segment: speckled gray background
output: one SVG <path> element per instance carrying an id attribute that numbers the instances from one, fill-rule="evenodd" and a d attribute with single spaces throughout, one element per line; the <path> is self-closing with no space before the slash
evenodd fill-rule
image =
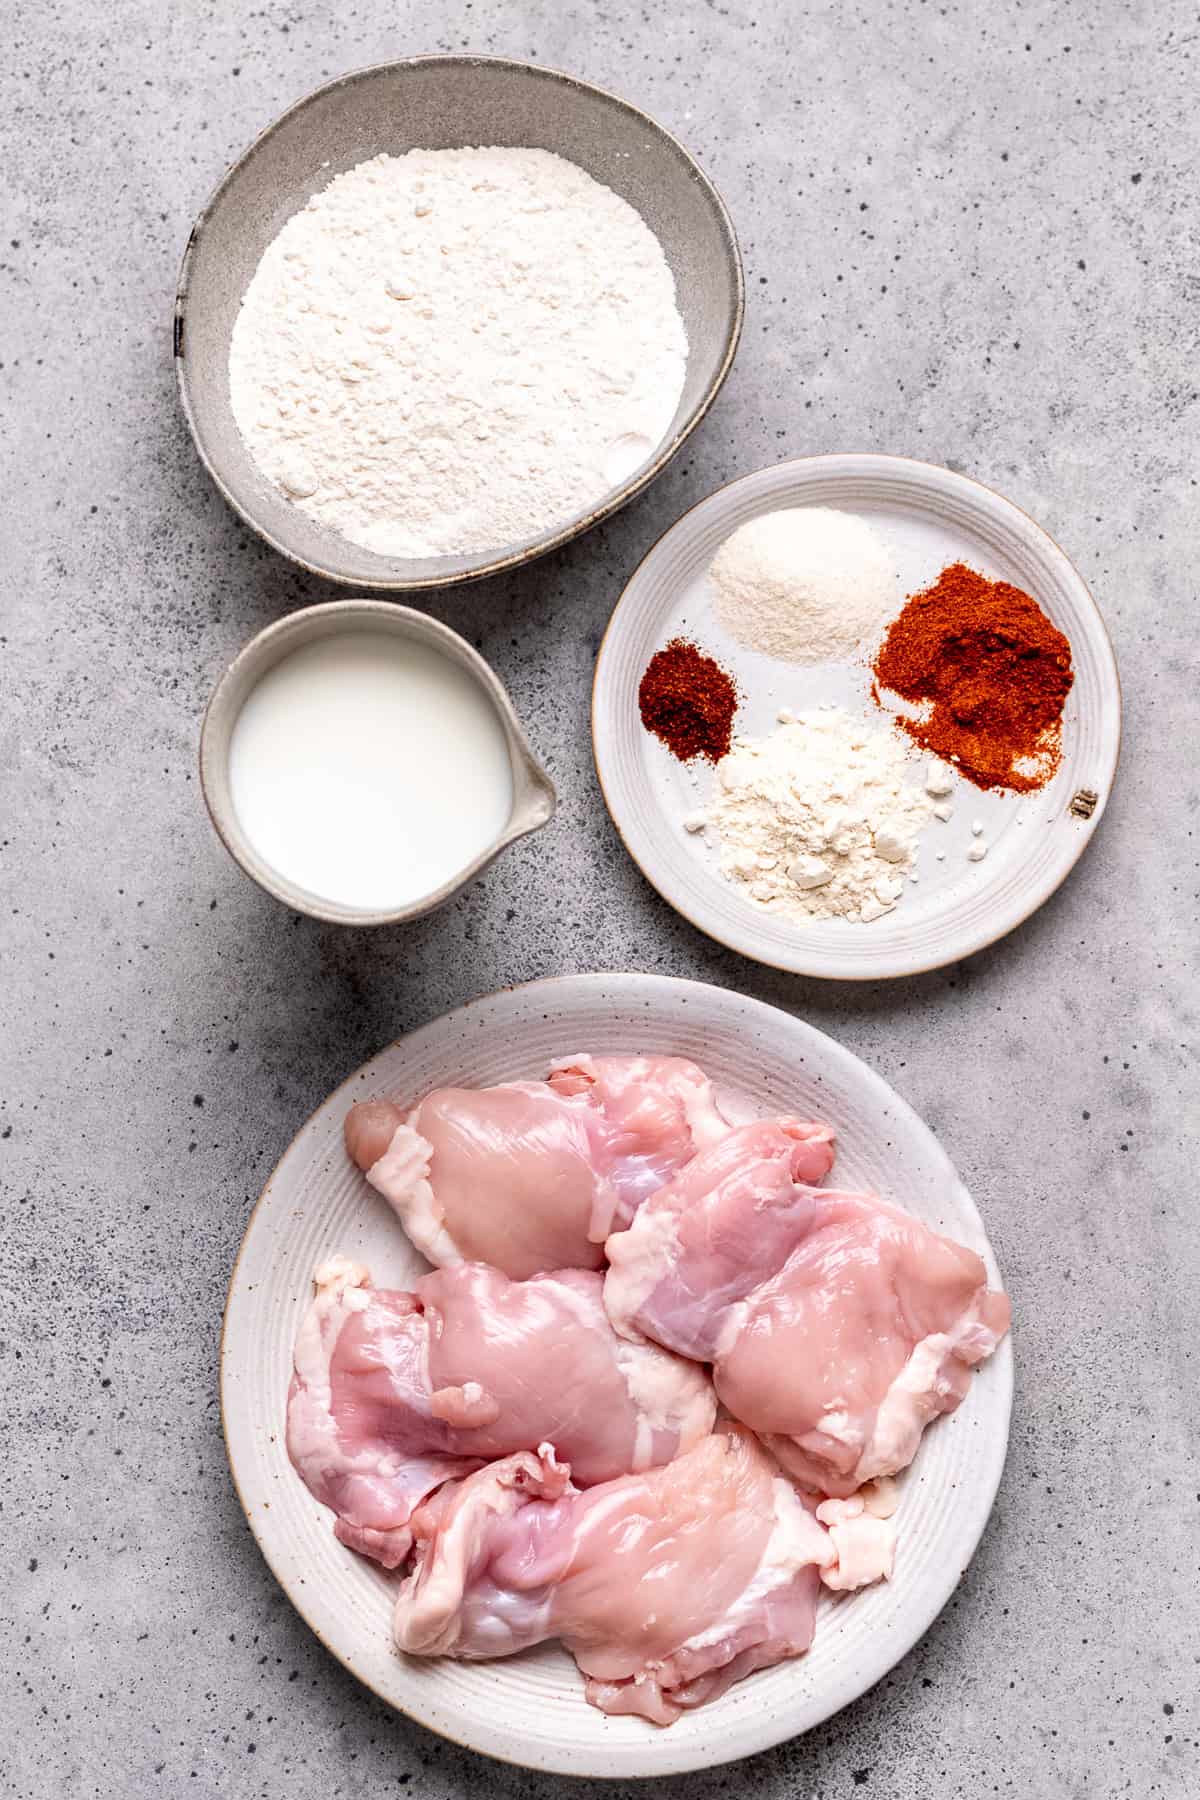
<path id="1" fill-rule="evenodd" d="M 390 1037 L 492 987 L 548 973 L 631 966 L 709 978 L 793 1009 L 869 1058 L 935 1125 L 981 1204 L 1015 1299 L 1018 1387 L 1009 1465 L 992 1525 L 956 1600 L 890 1680 L 823 1729 L 739 1769 L 658 1785 L 666 1800 L 744 1792 L 785 1797 L 1193 1796 L 1200 1792 L 1200 1471 L 1197 1402 L 1195 657 L 1200 246 L 1197 11 L 1182 3 L 816 4 L 414 4 L 7 0 L 0 137 L 6 189 L 0 261 L 4 549 L 0 564 L 0 1176 L 6 1232 L 3 1391 L 0 1792 L 14 1796 L 495 1796 L 561 1800 L 572 1785 L 486 1764 L 386 1712 L 325 1654 L 275 1587 L 243 1522 L 226 1473 L 215 1364 L 223 1295 L 245 1219 L 266 1170 L 324 1092 Z M 176 268 L 191 220 L 229 159 L 282 107 L 337 71 L 393 55 L 465 47 L 535 58 L 618 88 L 684 137 L 724 192 L 742 237 L 750 296 L 743 349 L 724 395 L 679 464 L 616 522 L 516 578 L 453 593 L 432 608 L 475 641 L 503 674 L 564 796 L 557 826 L 509 855 L 450 910 L 407 931 L 355 936 L 290 917 L 238 875 L 207 827 L 194 777 L 198 717 L 216 675 L 252 631 L 327 591 L 248 539 L 196 463 L 175 400 L 167 330 Z M 668 913 L 627 860 L 600 805 L 587 742 L 589 675 L 600 631 L 633 564 L 686 505 L 729 478 L 782 456 L 837 449 L 904 451 L 980 475 L 1033 512 L 1080 563 L 1115 634 L 1127 709 L 1123 768 L 1105 823 L 1076 874 L 1030 924 L 969 964 L 890 986 L 850 990 L 771 975 L 718 949 Z"/>

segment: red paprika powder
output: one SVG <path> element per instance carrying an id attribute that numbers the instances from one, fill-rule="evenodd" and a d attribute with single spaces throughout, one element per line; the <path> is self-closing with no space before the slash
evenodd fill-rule
<path id="1" fill-rule="evenodd" d="M 916 718 L 897 714 L 897 723 L 923 748 L 954 765 L 975 787 L 1029 792 L 1044 785 L 1060 766 L 1062 710 L 1074 678 L 1069 643 L 1029 594 L 1006 582 L 993 582 L 960 562 L 946 567 L 931 587 L 912 596 L 890 627 L 873 664 L 875 698 L 885 688 L 921 710 Z"/>
<path id="2" fill-rule="evenodd" d="M 714 659 L 703 654 L 695 644 L 675 638 L 651 658 L 639 686 L 639 707 L 642 723 L 684 763 L 699 757 L 715 763 L 729 752 L 738 698 L 733 680 Z"/>

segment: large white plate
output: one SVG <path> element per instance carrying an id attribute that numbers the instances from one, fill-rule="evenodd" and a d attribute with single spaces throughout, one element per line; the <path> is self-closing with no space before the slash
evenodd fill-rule
<path id="1" fill-rule="evenodd" d="M 593 701 L 593 744 L 598 775 L 611 815 L 631 855 L 664 898 L 699 929 L 750 958 L 793 972 L 838 979 L 879 979 L 934 968 L 968 955 L 1006 934 L 1043 903 L 1064 879 L 1100 821 L 1115 772 L 1120 740 L 1120 694 L 1115 662 L 1103 622 L 1081 577 L 1058 546 L 1018 507 L 980 484 L 942 468 L 892 456 L 846 454 L 787 462 L 740 479 L 695 506 L 656 544 L 633 575 L 613 614 L 597 662 Z M 982 793 L 963 781 L 956 782 L 955 817 L 948 826 L 934 820 L 923 834 L 917 876 L 894 911 L 867 925 L 840 920 L 799 924 L 774 917 L 722 877 L 704 837 L 687 834 L 681 821 L 702 803 L 713 773 L 706 764 L 683 766 L 641 725 L 637 701 L 639 681 L 653 653 L 676 635 L 694 639 L 734 674 L 743 698 L 737 729 L 759 736 L 771 730 L 780 706 L 796 711 L 825 701 L 873 712 L 865 666 L 798 668 L 746 651 L 723 633 L 714 616 L 707 570 L 718 545 L 741 523 L 767 511 L 809 505 L 839 508 L 869 518 L 891 546 L 898 570 L 897 607 L 956 559 L 1029 591 L 1071 643 L 1075 677 L 1064 716 L 1064 755 L 1061 770 L 1041 792 L 1023 796 Z M 973 821 L 983 823 L 990 853 L 978 864 L 966 858 Z"/>
<path id="2" fill-rule="evenodd" d="M 813 1649 L 805 1657 L 754 1676 L 664 1731 L 634 1718 L 607 1718 L 586 1704 L 575 1667 L 556 1645 L 492 1664 L 401 1660 L 388 1643 L 391 1580 L 335 1541 L 331 1514 L 311 1498 L 289 1465 L 284 1445 L 284 1414 L 292 1347 L 316 1262 L 338 1251 L 366 1261 L 379 1284 L 404 1284 L 425 1268 L 383 1203 L 349 1165 L 342 1147 L 342 1118 L 355 1099 L 386 1095 L 409 1101 L 439 1083 L 483 1084 L 545 1072 L 556 1059 L 585 1051 L 653 1050 L 691 1056 L 711 1072 L 722 1100 L 735 1118 L 785 1109 L 828 1118 L 839 1132 L 838 1184 L 878 1190 L 984 1255 L 994 1285 L 999 1277 L 975 1207 L 933 1134 L 878 1076 L 837 1043 L 780 1011 L 719 988 L 653 976 L 614 973 L 541 981 L 475 1002 L 392 1045 L 335 1091 L 302 1129 L 271 1176 L 251 1218 L 231 1282 L 222 1347 L 222 1405 L 229 1460 L 241 1502 L 266 1559 L 295 1606 L 332 1653 L 384 1700 L 460 1744 L 527 1767 L 577 1775 L 648 1776 L 698 1769 L 747 1755 L 807 1730 L 868 1689 L 921 1637 L 959 1581 L 987 1521 L 1005 1457 L 1012 1384 L 1008 1341 L 976 1377 L 959 1412 L 933 1426 L 904 1485 L 896 1576 L 885 1586 L 822 1605 Z"/>

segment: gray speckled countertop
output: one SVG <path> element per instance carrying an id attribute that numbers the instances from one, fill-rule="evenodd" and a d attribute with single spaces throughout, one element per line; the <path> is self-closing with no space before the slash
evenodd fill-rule
<path id="1" fill-rule="evenodd" d="M 0 1175 L 5 1223 L 1 1501 L 6 1554 L 0 1793 L 26 1800 L 79 1796 L 496 1796 L 562 1800 L 570 1784 L 486 1764 L 390 1714 L 324 1653 L 275 1586 L 244 1524 L 225 1468 L 215 1381 L 221 1302 L 247 1214 L 265 1173 L 313 1105 L 381 1043 L 475 994 L 546 973 L 633 966 L 718 981 L 796 1011 L 870 1060 L 937 1128 L 983 1210 L 1016 1304 L 1017 1394 L 1009 1462 L 994 1519 L 967 1577 L 932 1632 L 880 1687 L 822 1729 L 744 1767 L 659 1785 L 670 1800 L 752 1791 L 769 1799 L 1192 1796 L 1200 1792 L 1200 1460 L 1197 1437 L 1195 650 L 1200 319 L 1200 41 L 1194 6 L 1004 0 L 992 5 L 683 4 L 674 9 L 544 0 L 322 7 L 305 0 L 9 2 L 0 119 L 7 193 L 0 261 L 5 547 L 0 566 Z M 284 105 L 340 70 L 395 55 L 467 47 L 534 58 L 616 87 L 684 137 L 722 189 L 741 233 L 750 300 L 740 360 L 710 419 L 666 477 L 617 520 L 529 571 L 433 603 L 499 667 L 564 797 L 557 826 L 509 854 L 449 910 L 407 931 L 354 935 L 292 918 L 240 877 L 207 827 L 194 774 L 199 713 L 217 673 L 252 631 L 328 591 L 260 547 L 225 508 L 193 455 L 173 392 L 168 324 L 176 267 L 193 216 L 228 160 Z M 1123 768 L 1104 825 L 1076 873 L 1029 925 L 966 964 L 893 985 L 850 989 L 776 976 L 722 951 L 667 911 L 629 863 L 599 801 L 588 744 L 589 676 L 600 632 L 626 575 L 682 508 L 728 478 L 789 454 L 867 447 L 909 453 L 976 474 L 1032 511 L 1080 564 L 1114 632 L 1127 702 Z"/>

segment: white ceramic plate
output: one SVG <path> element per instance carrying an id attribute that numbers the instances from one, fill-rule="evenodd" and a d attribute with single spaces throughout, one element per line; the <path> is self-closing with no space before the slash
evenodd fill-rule
<path id="1" fill-rule="evenodd" d="M 1003 936 L 1042 904 L 1069 872 L 1100 820 L 1115 772 L 1120 740 L 1120 690 L 1106 628 L 1081 577 L 1055 543 L 1020 509 L 991 490 L 940 467 L 883 455 L 836 455 L 784 463 L 738 480 L 692 508 L 654 547 L 631 578 L 613 614 L 597 662 L 593 701 L 593 744 L 599 779 L 614 822 L 634 860 L 666 900 L 699 929 L 742 954 L 787 971 L 837 979 L 876 979 L 909 974 L 958 960 Z M 958 559 L 994 579 L 1009 580 L 1033 595 L 1071 644 L 1075 676 L 1065 712 L 1063 767 L 1043 791 L 1025 796 L 983 793 L 961 780 L 955 782 L 955 814 L 948 826 L 933 820 L 922 836 L 915 883 L 893 911 L 869 924 L 839 920 L 799 924 L 774 917 L 722 877 L 706 837 L 687 834 L 681 821 L 702 804 L 713 776 L 709 764 L 681 765 L 640 723 L 636 691 L 653 653 L 677 635 L 694 640 L 733 673 L 743 697 L 736 728 L 757 737 L 772 730 L 780 706 L 796 711 L 828 701 L 883 718 L 868 697 L 868 671 L 845 664 L 802 669 L 744 650 L 722 632 L 714 617 L 706 571 L 717 548 L 734 529 L 759 513 L 806 505 L 834 507 L 870 519 L 894 552 L 898 575 L 896 608 Z M 990 852 L 979 864 L 966 860 L 974 821 L 982 822 Z"/>
<path id="2" fill-rule="evenodd" d="M 477 1001 L 395 1043 L 343 1084 L 310 1119 L 274 1170 L 251 1218 L 231 1282 L 222 1347 L 222 1409 L 230 1464 L 245 1513 L 272 1570 L 305 1620 L 340 1661 L 387 1702 L 458 1743 L 513 1763 L 577 1776 L 653 1776 L 708 1767 L 758 1751 L 811 1728 L 869 1688 L 912 1647 L 942 1608 L 969 1561 L 990 1513 L 1006 1450 L 1012 1379 L 1008 1340 L 977 1376 L 959 1412 L 933 1426 L 904 1484 L 896 1574 L 891 1583 L 822 1605 L 813 1649 L 803 1658 L 757 1674 L 664 1731 L 632 1717 L 606 1717 L 586 1704 L 575 1665 L 555 1644 L 492 1664 L 400 1659 L 388 1642 L 392 1580 L 335 1541 L 331 1514 L 311 1498 L 287 1461 L 283 1419 L 293 1343 L 315 1264 L 335 1251 L 366 1261 L 379 1285 L 403 1285 L 424 1269 L 390 1212 L 349 1164 L 342 1147 L 342 1120 L 353 1101 L 382 1094 L 410 1100 L 442 1082 L 478 1085 L 543 1073 L 564 1054 L 635 1049 L 689 1055 L 705 1067 L 734 1118 L 785 1110 L 829 1118 L 839 1132 L 838 1184 L 882 1192 L 985 1256 L 994 1286 L 999 1277 L 975 1207 L 932 1133 L 877 1075 L 832 1040 L 780 1011 L 719 988 L 653 976 L 615 973 L 543 981 Z"/>

